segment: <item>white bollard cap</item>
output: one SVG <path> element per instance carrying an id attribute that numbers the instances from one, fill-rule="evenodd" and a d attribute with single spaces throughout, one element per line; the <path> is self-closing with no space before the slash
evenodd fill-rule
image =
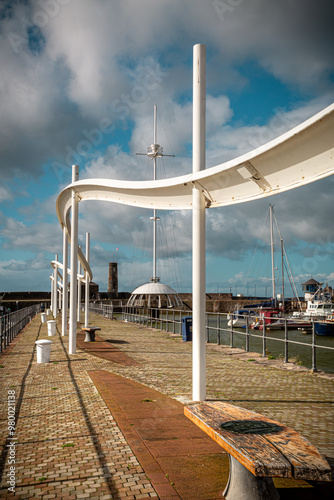
<path id="1" fill-rule="evenodd" d="M 38 345 L 48 344 L 52 344 L 52 341 L 46 339 L 42 339 L 37 341 L 34 343 Z"/>

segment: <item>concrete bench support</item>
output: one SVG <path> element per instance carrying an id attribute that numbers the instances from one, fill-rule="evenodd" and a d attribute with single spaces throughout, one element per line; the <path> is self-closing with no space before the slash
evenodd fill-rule
<path id="1" fill-rule="evenodd" d="M 87 342 L 94 342 L 95 340 L 95 331 L 100 330 L 102 329 L 100 327 L 92 326 L 90 327 L 84 327 L 83 330 L 86 334 L 84 341 Z"/>
<path id="2" fill-rule="evenodd" d="M 280 497 L 274 485 L 272 477 L 260 477 L 253 474 L 236 459 L 229 454 L 230 468 L 229 480 L 222 495 L 228 500 L 279 500 Z"/>

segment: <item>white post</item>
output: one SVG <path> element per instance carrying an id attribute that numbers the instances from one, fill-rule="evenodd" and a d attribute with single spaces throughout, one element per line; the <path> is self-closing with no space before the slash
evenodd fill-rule
<path id="1" fill-rule="evenodd" d="M 153 212 L 153 281 L 156 282 L 157 275 L 156 274 L 156 245 L 157 235 L 156 230 L 157 230 L 156 226 L 157 222 L 156 209 L 154 209 Z M 153 145 L 157 144 L 157 107 L 158 106 L 154 105 L 154 132 Z M 157 160 L 156 154 L 153 159 L 154 163 L 153 179 L 156 180 Z"/>
<path id="2" fill-rule="evenodd" d="M 86 270 L 85 275 L 85 327 L 89 327 L 89 287 L 90 281 L 89 274 Z M 85 256 L 88 263 L 89 263 L 90 255 L 90 233 L 86 232 L 86 252 Z"/>
<path id="3" fill-rule="evenodd" d="M 77 300 L 77 321 L 80 322 L 81 310 L 81 278 L 79 277 L 81 273 L 81 264 L 79 260 L 78 261 L 78 272 L 77 285 L 78 289 Z"/>
<path id="4" fill-rule="evenodd" d="M 54 291 L 53 282 L 53 277 L 52 274 L 50 278 L 51 284 L 51 294 L 50 309 L 53 314 L 53 295 Z"/>
<path id="5" fill-rule="evenodd" d="M 53 280 L 53 317 L 55 318 L 57 317 L 58 301 L 58 285 L 57 287 L 58 281 L 58 267 L 55 263 L 53 275 L 54 279 Z M 58 262 L 58 255 L 55 255 L 55 262 Z"/>
<path id="6" fill-rule="evenodd" d="M 62 315 L 62 336 L 65 336 L 67 333 L 67 325 L 68 303 L 68 237 L 66 228 L 64 225 L 63 230 L 63 292 Z"/>
<path id="7" fill-rule="evenodd" d="M 72 188 L 71 227 L 71 266 L 70 289 L 70 311 L 69 334 L 69 354 L 75 354 L 76 352 L 77 315 L 77 273 L 78 251 L 78 199 L 76 191 Z M 79 165 L 72 165 L 72 182 L 79 180 Z"/>
<path id="8" fill-rule="evenodd" d="M 62 290 L 59 284 L 58 293 L 58 310 L 61 310 L 62 308 Z"/>
<path id="9" fill-rule="evenodd" d="M 205 198 L 199 185 L 194 184 L 193 189 L 193 223 L 192 227 L 193 233 L 193 270 L 192 275 L 193 285 L 193 314 L 192 337 L 193 361 L 193 401 L 202 401 L 206 399 L 206 351 L 205 328 L 206 298 L 205 247 Z M 205 45 L 198 44 L 193 47 L 193 174 L 205 168 L 205 116 L 206 112 L 205 57 Z"/>

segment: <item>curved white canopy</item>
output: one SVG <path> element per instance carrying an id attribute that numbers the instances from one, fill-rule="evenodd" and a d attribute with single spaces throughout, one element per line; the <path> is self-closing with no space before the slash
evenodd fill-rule
<path id="1" fill-rule="evenodd" d="M 62 227 L 66 227 L 70 237 L 70 225 L 71 191 L 76 191 L 80 201 L 91 200 L 100 200 L 141 207 L 167 210 L 180 209 L 192 209 L 192 193 L 194 185 L 200 188 L 206 197 L 207 207 L 216 207 L 244 202 L 280 193 L 326 177 L 334 173 L 334 103 L 308 120 L 286 133 L 264 145 L 235 159 L 202 171 L 174 178 L 151 181 L 133 181 L 102 179 L 88 179 L 71 183 L 59 194 L 56 204 L 57 216 Z M 88 263 L 80 250 L 79 258 L 84 268 L 91 275 Z"/>
<path id="2" fill-rule="evenodd" d="M 80 201 L 89 200 L 100 200 L 147 208 L 166 209 L 192 209 L 192 189 L 194 184 L 200 187 L 205 195 L 208 207 L 216 207 L 248 201 L 283 192 L 323 178 L 334 173 L 334 104 L 288 132 L 249 153 L 219 165 L 196 173 L 168 179 L 152 181 L 133 181 L 102 179 L 90 179 L 78 181 L 68 185 L 59 195 L 56 203 L 57 215 L 62 226 L 68 226 L 67 216 L 71 206 L 71 190 L 76 189 Z"/>

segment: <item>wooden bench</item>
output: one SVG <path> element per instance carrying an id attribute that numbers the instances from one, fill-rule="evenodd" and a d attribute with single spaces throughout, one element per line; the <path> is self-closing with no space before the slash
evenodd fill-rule
<path id="1" fill-rule="evenodd" d="M 281 477 L 320 481 L 331 481 L 331 469 L 327 461 L 311 443 L 297 432 L 286 426 L 256 413 L 222 402 L 209 402 L 191 405 L 184 408 L 185 415 L 189 418 L 229 453 L 230 465 L 230 473 L 228 482 L 223 495 L 229 500 L 277 500 L 279 496 L 273 482 L 272 477 Z"/>
<path id="2" fill-rule="evenodd" d="M 87 342 L 94 342 L 95 340 L 95 331 L 100 330 L 101 330 L 101 328 L 96 326 L 88 326 L 90 327 L 85 327 L 81 329 L 86 332 L 86 335 L 84 341 Z"/>

